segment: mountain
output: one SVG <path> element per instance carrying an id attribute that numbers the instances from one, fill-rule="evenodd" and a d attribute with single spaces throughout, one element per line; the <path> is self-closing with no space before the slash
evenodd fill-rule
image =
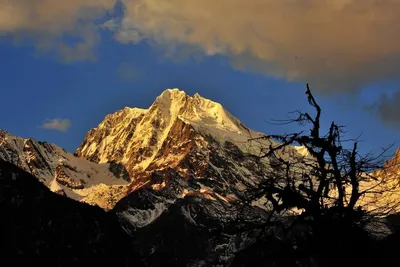
<path id="1" fill-rule="evenodd" d="M 233 197 L 248 186 L 256 184 L 264 176 L 265 161 L 259 161 L 256 156 L 266 150 L 273 141 L 267 140 L 253 140 L 265 135 L 251 130 L 231 114 L 220 104 L 202 97 L 198 94 L 191 96 L 177 89 L 167 89 L 160 95 L 148 109 L 126 108 L 108 116 L 95 128 L 91 129 L 76 152 L 76 156 L 98 163 L 117 162 L 124 165 L 132 180 L 131 191 L 151 182 L 151 173 L 173 167 L 185 179 L 192 177 L 201 184 L 202 190 L 212 190 L 225 198 Z M 160 188 L 165 185 L 161 183 L 152 185 Z M 299 154 L 298 150 L 294 149 L 291 153 Z"/>
<path id="2" fill-rule="evenodd" d="M 248 143 L 248 139 L 262 136 L 262 134 L 250 130 L 220 105 L 220 104 L 204 98 L 196 94 L 192 97 L 177 89 L 168 89 L 162 93 L 148 109 L 126 108 L 106 117 L 97 128 L 90 130 L 88 134 L 76 153 L 80 157 L 99 163 L 104 163 L 112 160 L 123 163 L 132 178 L 136 179 L 141 176 L 166 167 L 180 168 L 183 173 L 185 168 L 177 166 L 187 158 L 188 154 L 196 150 L 199 154 L 204 149 L 208 150 L 210 143 L 219 143 L 231 142 L 245 150 L 249 151 L 251 145 L 257 145 L 253 143 Z"/>
<path id="3" fill-rule="evenodd" d="M 97 164 L 74 156 L 63 149 L 53 144 L 45 142 L 40 142 L 30 138 L 26 139 L 12 135 L 4 130 L 0 130 L 0 159 L 12 163 L 36 177 L 54 192 L 67 196 L 73 199 L 95 204 L 107 209 L 111 209 L 110 203 L 114 203 L 122 197 L 121 193 L 128 183 L 129 177 L 125 169 L 121 166 L 115 163 Z M 102 198 L 96 197 L 103 194 Z"/>
<path id="4" fill-rule="evenodd" d="M 261 133 L 252 131 L 231 114 L 220 104 L 202 97 L 198 94 L 191 96 L 177 89 L 166 89 L 148 109 L 126 108 L 106 116 L 97 128 L 91 129 L 74 155 L 53 144 L 15 136 L 0 129 L 0 159 L 13 163 L 36 177 L 53 191 L 90 204 L 97 205 L 107 210 L 111 210 L 119 200 L 131 192 L 147 184 L 159 189 L 165 186 L 164 180 L 157 184 L 151 181 L 152 173 L 172 168 L 185 179 L 194 178 L 199 183 L 200 191 L 212 191 L 219 199 L 236 199 L 245 189 L 258 183 L 263 177 L 267 160 L 260 160 L 256 157 L 268 148 L 272 141 L 256 139 L 265 136 Z M 302 150 L 298 148 L 288 153 L 303 154 Z"/>
<path id="5" fill-rule="evenodd" d="M 382 168 L 372 172 L 372 175 L 377 178 L 377 181 L 374 180 L 361 186 L 362 189 L 367 190 L 374 192 L 379 192 L 378 194 L 370 193 L 365 194 L 360 200 L 364 207 L 364 208 L 377 211 L 384 213 L 390 212 L 391 213 L 400 213 L 400 189 L 399 185 L 400 165 L 400 147 L 392 157 L 383 164 Z"/>
<path id="6" fill-rule="evenodd" d="M 53 193 L 29 173 L 10 163 L 0 160 L 0 212 L 1 216 L 0 225 L 0 261 L 3 266 L 81 266 L 85 264 L 97 266 L 139 266 L 135 252 L 132 248 L 130 238 L 122 229 L 115 214 L 110 212 L 107 213 L 99 207 L 93 207 Z"/>
<path id="7" fill-rule="evenodd" d="M 248 128 L 219 104 L 198 95 L 190 96 L 177 89 L 168 89 L 161 94 L 148 109 L 126 108 L 108 116 L 95 128 L 89 131 L 83 142 L 73 155 L 52 144 L 14 136 L 4 131 L 0 131 L 0 159 L 10 162 L 32 174 L 53 191 L 73 199 L 98 205 L 116 215 L 120 224 L 131 239 L 131 243 L 147 266 L 159 266 L 162 262 L 174 266 L 213 266 L 224 265 L 233 259 L 235 252 L 253 243 L 258 230 L 253 230 L 250 225 L 263 223 L 267 218 L 268 213 L 255 205 L 242 205 L 241 198 L 246 189 L 255 185 L 264 178 L 268 161 L 257 157 L 266 150 L 273 141 L 261 139 L 264 135 Z M 288 156 L 302 154 L 301 149 L 288 150 Z M 175 257 L 164 256 L 171 251 Z"/>
<path id="8" fill-rule="evenodd" d="M 127 207 L 123 213 L 119 207 L 119 213 L 131 223 L 141 227 L 149 223 L 169 207 L 172 202 L 187 195 L 199 194 L 205 197 L 223 201 L 227 203 L 239 200 L 245 190 L 255 185 L 264 178 L 268 160 L 260 160 L 257 156 L 268 148 L 273 141 L 267 140 L 258 140 L 263 134 L 250 129 L 231 114 L 220 104 L 202 97 L 198 93 L 191 97 L 183 91 L 176 89 L 167 89 L 160 95 L 148 109 L 125 108 L 107 116 L 96 128 L 90 130 L 75 154 L 78 158 L 84 158 L 99 164 L 114 162 L 124 165 L 132 181 L 129 187 L 128 194 L 141 188 L 159 191 L 168 186 L 171 181 L 181 180 L 190 181 L 188 185 L 180 185 L 179 190 L 175 189 L 175 194 L 170 193 L 169 198 L 155 198 L 153 204 L 157 207 L 151 211 L 144 209 L 144 213 L 152 213 L 151 218 L 143 219 L 140 211 L 135 207 Z M 287 152 L 289 154 L 300 154 L 296 148 Z M 173 179 L 169 179 L 172 169 L 175 173 Z"/>
<path id="9" fill-rule="evenodd" d="M 287 212 L 274 217 L 263 204 L 264 199 L 250 204 L 242 199 L 248 190 L 267 178 L 272 163 L 261 157 L 275 142 L 265 138 L 264 134 L 251 130 L 219 104 L 197 94 L 190 96 L 178 89 L 166 89 L 148 109 L 131 108 L 127 107 L 107 116 L 96 128 L 90 130 L 74 155 L 52 144 L 14 136 L 4 131 L 0 131 L 0 158 L 16 165 L 3 165 L 7 178 L 0 181 L 0 204 L 6 207 L 6 219 L 0 225 L 1 234 L 5 236 L 10 228 L 13 235 L 22 240 L 22 245 L 14 242 L 8 251 L 12 256 L 22 251 L 24 256 L 37 250 L 35 258 L 65 259 L 70 250 L 78 256 L 79 263 L 101 254 L 93 263 L 110 263 L 110 258 L 116 258 L 112 265 L 125 266 L 126 262 L 138 262 L 142 266 L 259 266 L 260 261 L 275 266 L 312 266 L 297 262 L 299 252 L 294 244 L 301 240 L 308 226 L 302 225 L 292 229 L 289 235 L 292 240 L 286 240 L 282 225 L 286 225 L 294 219 L 293 213 Z M 291 146 L 280 153 L 287 159 L 310 156 L 305 148 Z M 398 228 L 398 217 L 392 217 L 391 232 Z M 78 202 L 74 200 L 100 206 L 108 212 Z M 306 255 L 300 255 L 306 262 L 312 258 L 306 250 Z M 398 175 L 400 169 L 392 168 L 392 176 Z M 380 195 L 382 201 L 389 199 L 387 195 Z M 392 163 L 400 159 L 400 151 Z M 89 241 L 89 248 L 80 248 Z M 382 172 L 378 176 L 388 176 Z M 60 238 L 60 245 L 55 245 Z M 18 235 L 20 228 L 22 237 Z M 45 186 L 56 194 L 51 193 Z M 13 226 L 14 215 L 16 222 Z"/>
<path id="10" fill-rule="evenodd" d="M 153 172 L 151 179 L 155 181 L 165 181 L 166 185 L 155 191 L 151 185 L 144 186 L 132 192 L 117 203 L 113 210 L 119 217 L 123 229 L 132 236 L 134 248 L 143 260 L 144 266 L 228 266 L 235 256 L 236 252 L 252 244 L 261 234 L 261 230 L 253 226 L 266 222 L 269 212 L 257 207 L 228 201 L 211 190 L 201 190 L 201 184 L 192 178 L 188 180 L 173 169 L 169 169 Z"/>
<path id="11" fill-rule="evenodd" d="M 251 130 L 219 104 L 196 94 L 192 97 L 177 89 L 168 89 L 161 94 L 148 109 L 125 108 L 107 116 L 96 128 L 90 130 L 75 154 L 78 158 L 84 158 L 99 164 L 104 164 L 111 161 L 124 165 L 131 178 L 131 182 L 127 195 L 116 204 L 113 210 L 119 218 L 122 226 L 133 238 L 135 248 L 150 266 L 158 266 L 162 263 L 173 266 L 223 266 L 233 259 L 236 252 L 253 243 L 259 230 L 250 230 L 252 224 L 262 224 L 267 218 L 269 213 L 255 205 L 244 205 L 241 201 L 244 192 L 265 178 L 268 161 L 257 157 L 269 148 L 274 141 L 262 138 L 264 134 Z M 300 147 L 286 150 L 287 156 L 301 156 L 305 153 Z M 175 257 L 164 257 L 168 253 L 172 253 Z"/>

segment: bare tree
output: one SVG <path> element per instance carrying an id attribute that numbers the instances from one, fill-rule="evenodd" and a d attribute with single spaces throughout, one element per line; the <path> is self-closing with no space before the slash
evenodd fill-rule
<path id="1" fill-rule="evenodd" d="M 310 105 L 315 111 L 314 117 L 307 112 L 296 111 L 292 113 L 296 115 L 280 123 L 297 123 L 304 127 L 310 125 L 309 132 L 305 131 L 280 135 L 267 135 L 257 139 L 275 140 L 260 157 L 267 160 L 269 167 L 265 180 L 248 192 L 247 198 L 253 201 L 264 196 L 274 215 L 295 210 L 301 218 L 310 218 L 314 221 L 333 219 L 344 224 L 367 224 L 373 219 L 396 211 L 400 203 L 387 195 L 400 193 L 398 179 L 393 175 L 387 175 L 386 169 L 394 168 L 393 164 L 384 163 L 389 148 L 383 149 L 381 154 L 374 156 L 371 152 L 364 155 L 360 154 L 358 147 L 358 139 L 343 140 L 344 128 L 333 121 L 325 134 L 321 128 L 321 109 L 307 84 L 306 96 Z M 379 203 L 383 196 L 387 197 L 388 203 Z M 299 153 L 295 146 L 303 149 L 303 153 Z"/>
<path id="2" fill-rule="evenodd" d="M 375 234 L 388 235 L 387 229 L 382 222 L 382 218 L 400 211 L 400 181 L 399 176 L 400 150 L 394 159 L 387 161 L 386 155 L 391 147 L 383 148 L 381 153 L 377 155 L 370 153 L 362 154 L 359 150 L 359 139 L 344 139 L 345 131 L 344 127 L 332 122 L 325 132 L 321 126 L 322 112 L 307 83 L 306 98 L 316 114 L 298 111 L 292 112 L 288 120 L 279 121 L 279 124 L 297 123 L 302 127 L 302 131 L 288 134 L 268 135 L 250 140 L 259 142 L 261 154 L 255 158 L 268 165 L 261 171 L 266 174 L 263 180 L 243 194 L 239 201 L 246 204 L 262 201 L 269 212 L 269 217 L 261 222 L 249 221 L 243 230 L 256 229 L 260 234 L 256 244 L 243 252 L 251 254 L 254 250 L 261 249 L 261 261 L 273 266 L 372 266 L 378 266 L 383 258 L 376 252 L 379 245 Z M 239 216 L 237 222 L 245 221 L 244 216 Z"/>

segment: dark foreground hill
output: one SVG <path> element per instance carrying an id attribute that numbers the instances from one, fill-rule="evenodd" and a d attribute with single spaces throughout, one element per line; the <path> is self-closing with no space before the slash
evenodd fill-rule
<path id="1" fill-rule="evenodd" d="M 202 197 L 188 196 L 172 204 L 156 221 L 141 228 L 123 229 L 114 212 L 105 212 L 100 208 L 81 203 L 51 192 L 48 188 L 28 173 L 7 162 L 0 161 L 0 254 L 1 266 L 149 266 L 228 266 L 275 266 L 279 267 L 294 266 L 400 266 L 400 262 L 397 257 L 400 240 L 399 234 L 395 233 L 382 240 L 376 240 L 364 235 L 361 239 L 350 233 L 346 235 L 335 230 L 333 225 L 325 227 L 325 235 L 316 239 L 292 242 L 294 239 L 282 240 L 270 235 L 247 247 L 237 246 L 242 247 L 231 260 L 224 261 L 223 246 L 231 246 L 232 236 L 239 243 L 249 241 L 253 238 L 250 232 L 239 234 L 241 226 L 231 224 L 227 221 L 216 220 L 215 216 L 224 207 Z M 122 207 L 132 201 L 139 204 L 150 197 L 157 197 L 149 191 L 142 189 L 132 194 L 116 207 Z M 159 192 L 166 198 L 171 191 Z M 298 228 L 295 235 L 302 235 Z"/>
<path id="2" fill-rule="evenodd" d="M 53 193 L 35 177 L 11 164 L 0 160 L 0 266 L 79 266 L 86 264 L 93 266 L 136 266 L 134 251 L 130 248 L 131 240 L 121 228 L 115 215 L 111 213 L 107 213 L 99 207 L 90 206 Z"/>

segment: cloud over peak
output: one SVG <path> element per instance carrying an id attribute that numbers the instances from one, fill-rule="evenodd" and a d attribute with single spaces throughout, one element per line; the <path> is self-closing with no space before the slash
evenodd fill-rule
<path id="1" fill-rule="evenodd" d="M 61 119 L 58 118 L 54 119 L 48 119 L 42 124 L 41 128 L 43 129 L 60 131 L 61 132 L 67 132 L 72 125 L 71 121 L 68 119 Z"/>
<path id="2" fill-rule="evenodd" d="M 355 91 L 367 83 L 380 81 L 386 79 L 398 79 L 397 70 L 400 66 L 400 1 L 396 0 L 215 0 L 77 0 L 64 1 L 43 0 L 0 0 L 0 33 L 33 37 L 39 49 L 49 49 L 61 53 L 65 60 L 92 59 L 94 49 L 99 40 L 99 29 L 106 28 L 115 32 L 116 39 L 123 44 L 134 44 L 146 40 L 164 47 L 187 45 L 202 49 L 205 55 L 221 54 L 231 58 L 233 66 L 242 69 L 247 69 L 293 81 L 310 82 L 316 89 L 326 93 L 350 91 Z M 64 35 L 78 37 L 79 41 L 73 45 L 62 41 Z M 104 24 L 105 15 L 112 13 L 113 19 Z M 117 5 L 122 6 L 122 12 L 114 12 Z"/>
<path id="3" fill-rule="evenodd" d="M 160 43 L 180 43 L 198 46 L 207 51 L 214 51 L 231 57 L 237 67 L 250 69 L 295 81 L 309 82 L 319 89 L 327 91 L 342 91 L 355 90 L 366 83 L 396 77 L 399 65 L 400 45 L 400 15 L 400 0 L 306 0 L 297 1 L 287 0 L 205 0 L 201 1 L 173 0 L 122 0 L 125 4 L 125 18 L 122 22 L 123 30 L 136 30 L 143 36 L 156 40 Z M 134 34 L 133 39 L 138 37 Z"/>

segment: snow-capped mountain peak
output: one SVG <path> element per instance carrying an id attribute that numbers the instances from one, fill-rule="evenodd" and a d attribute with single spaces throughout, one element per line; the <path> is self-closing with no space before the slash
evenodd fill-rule
<path id="1" fill-rule="evenodd" d="M 158 109 L 162 111 L 173 120 L 179 118 L 190 124 L 200 124 L 204 126 L 207 125 L 229 131 L 238 132 L 242 131 L 239 120 L 238 120 L 225 109 L 221 104 L 205 98 L 201 96 L 197 93 L 192 96 L 187 95 L 184 91 L 174 88 L 176 89 L 167 89 L 158 97 L 149 110 Z"/>
<path id="2" fill-rule="evenodd" d="M 184 179 L 193 179 L 206 182 L 197 186 L 221 199 L 232 199 L 232 192 L 242 191 L 250 185 L 254 185 L 263 177 L 266 164 L 258 161 L 256 156 L 269 147 L 271 140 L 257 141 L 253 139 L 264 135 L 250 130 L 220 104 L 197 94 L 190 96 L 183 91 L 175 88 L 166 90 L 146 109 L 126 107 L 112 114 L 107 115 L 97 127 L 90 130 L 81 145 L 73 155 L 52 144 L 13 136 L 0 130 L 0 158 L 13 163 L 41 179 L 52 191 L 63 193 L 72 198 L 98 204 L 109 209 L 115 202 L 126 193 L 146 185 L 159 190 L 167 186 L 166 180 L 152 178 L 153 173 L 172 169 Z M 195 189 L 195 194 L 202 193 Z M 101 203 L 105 198 L 107 203 Z"/>
<path id="3" fill-rule="evenodd" d="M 204 148 L 209 142 L 205 139 L 211 137 L 223 145 L 227 141 L 235 143 L 242 151 L 249 148 L 248 140 L 252 138 L 262 136 L 262 134 L 250 130 L 224 108 L 221 104 L 202 97 L 198 94 L 190 96 L 183 91 L 175 88 L 163 91 L 148 109 L 136 109 L 126 108 L 105 117 L 104 121 L 100 123 L 98 127 L 91 130 L 77 151 L 77 155 L 98 163 L 103 163 L 114 161 L 123 163 L 133 179 L 145 171 L 164 168 L 169 163 L 173 167 L 179 164 L 189 152 L 196 148 Z"/>

